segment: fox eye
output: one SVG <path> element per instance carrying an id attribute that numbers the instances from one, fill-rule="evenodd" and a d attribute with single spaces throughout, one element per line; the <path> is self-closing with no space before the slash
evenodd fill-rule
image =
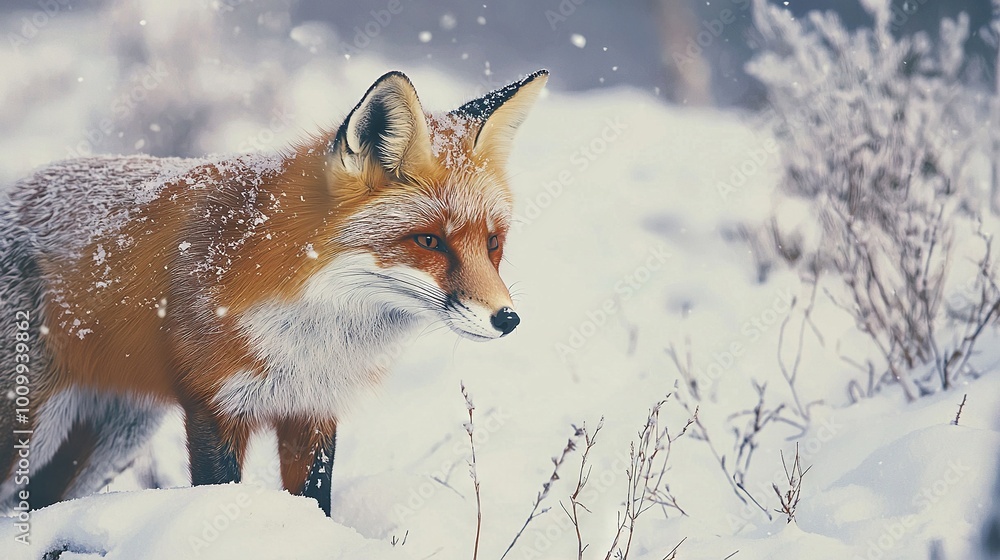
<path id="1" fill-rule="evenodd" d="M 499 239 L 497 235 L 493 235 L 488 239 L 487 246 L 489 251 L 493 251 L 499 248 Z"/>
<path id="2" fill-rule="evenodd" d="M 422 247 L 430 250 L 443 251 L 445 250 L 443 243 L 439 237 L 431 234 L 419 234 L 414 237 L 417 244 Z"/>

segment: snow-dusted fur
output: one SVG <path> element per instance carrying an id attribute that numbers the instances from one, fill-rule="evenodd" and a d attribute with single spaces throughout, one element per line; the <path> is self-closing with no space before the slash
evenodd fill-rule
<path id="1" fill-rule="evenodd" d="M 13 456 L 15 439 L 14 430 L 29 428 L 18 424 L 16 420 L 16 390 L 17 343 L 15 337 L 19 330 L 18 320 L 27 317 L 33 328 L 37 328 L 36 318 L 39 314 L 39 306 L 41 286 L 37 272 L 37 263 L 29 250 L 30 240 L 29 233 L 15 221 L 9 198 L 0 191 L 0 318 L 0 375 L 0 464 L 8 464 Z M 44 367 L 47 358 L 40 345 L 28 343 L 29 350 L 26 354 L 31 368 Z M 6 510 L 6 497 L 10 496 L 9 487 L 0 485 L 0 510 Z M 37 386 L 25 385 L 27 391 L 37 390 Z M 0 473 L 5 478 L 8 473 Z M 29 393 L 25 398 L 32 398 Z"/>
<path id="2" fill-rule="evenodd" d="M 127 467 L 138 449 L 157 426 L 163 409 L 148 400 L 127 395 L 110 395 L 91 390 L 61 390 L 42 402 L 41 397 L 50 392 L 54 379 L 51 357 L 39 337 L 46 314 L 83 337 L 88 333 L 87 311 L 63 307 L 49 311 L 42 308 L 42 290 L 49 289 L 54 301 L 60 301 L 58 281 L 44 286 L 39 262 L 49 256 L 75 254 L 97 235 L 105 235 L 131 217 L 111 209 L 138 205 L 155 197 L 165 182 L 205 161 L 132 156 L 128 157 L 98 157 L 61 161 L 42 169 L 0 194 L 0 318 L 0 395 L 4 395 L 0 417 L 0 465 L 7 465 L 15 440 L 28 438 L 28 477 L 49 462 L 74 425 L 91 424 L 100 434 L 89 464 L 78 473 L 66 497 L 84 496 L 106 484 L 108 479 Z M 15 484 L 18 478 L 13 473 L 0 473 L 0 509 L 11 507 L 24 484 Z M 28 316 L 28 340 L 18 347 L 18 322 Z M 27 365 L 26 383 L 18 383 L 17 365 Z M 119 237 L 119 249 L 126 249 L 133 240 Z M 27 398 L 27 407 L 18 406 L 17 397 Z M 34 430 L 29 434 L 15 435 L 13 430 Z M 102 184 L 103 189 L 87 189 L 87 185 Z M 105 280 L 96 279 L 95 288 Z"/>

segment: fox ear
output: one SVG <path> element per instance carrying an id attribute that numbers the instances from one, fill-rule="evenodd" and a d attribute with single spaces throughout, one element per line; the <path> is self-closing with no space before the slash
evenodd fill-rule
<path id="1" fill-rule="evenodd" d="M 387 172 L 399 176 L 412 172 L 418 164 L 431 160 L 431 148 L 428 128 L 425 116 L 413 85 L 404 74 L 394 71 L 384 75 L 375 82 L 351 112 L 341 127 L 338 134 L 343 145 L 345 162 L 355 155 L 363 159 L 372 158 Z"/>
<path id="2" fill-rule="evenodd" d="M 453 113 L 481 123 L 475 139 L 473 154 L 484 154 L 505 161 L 509 153 L 516 130 L 525 120 L 529 111 L 547 82 L 549 72 L 543 69 L 535 72 L 519 81 L 489 93 L 478 99 L 469 102 L 456 109 Z"/>

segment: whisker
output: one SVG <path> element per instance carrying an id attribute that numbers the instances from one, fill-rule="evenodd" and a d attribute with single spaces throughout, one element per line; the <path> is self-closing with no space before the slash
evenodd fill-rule
<path id="1" fill-rule="evenodd" d="M 442 299 L 447 297 L 447 294 L 439 288 L 420 281 L 415 279 L 404 277 L 395 276 L 369 271 L 365 271 L 358 274 L 367 274 L 386 281 L 404 284 L 428 296 L 432 296 L 436 299 Z"/>
<path id="2" fill-rule="evenodd" d="M 449 329 L 448 325 L 443 322 L 436 322 L 427 325 L 417 336 L 416 338 L 418 338 L 436 333 L 444 329 Z"/>
<path id="3" fill-rule="evenodd" d="M 412 300 L 413 304 L 407 311 L 415 315 L 436 314 L 445 309 L 445 302 L 440 300 L 428 301 L 431 297 L 426 295 L 411 293 L 397 286 L 385 286 L 386 290 L 400 295 L 408 300 Z M 374 298 L 370 292 L 370 285 L 357 284 L 344 286 L 338 292 L 336 297 L 345 301 L 367 302 Z M 376 298 L 375 304 L 385 304 Z"/>
<path id="4" fill-rule="evenodd" d="M 370 282 L 360 282 L 356 285 L 355 289 L 372 287 L 371 277 L 378 279 L 381 283 L 376 283 L 377 286 L 401 295 L 434 304 L 438 310 L 446 308 L 448 301 L 447 294 L 435 286 L 428 285 L 423 282 L 410 278 L 389 275 L 371 271 L 345 271 L 345 275 L 368 279 Z"/>

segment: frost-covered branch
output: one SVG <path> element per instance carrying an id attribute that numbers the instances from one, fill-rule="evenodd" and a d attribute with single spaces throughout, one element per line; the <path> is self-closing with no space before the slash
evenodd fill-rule
<path id="1" fill-rule="evenodd" d="M 1000 168 L 994 163 L 990 177 L 982 163 L 1000 161 L 1000 132 L 987 124 L 1000 121 L 1000 96 L 993 84 L 977 83 L 966 70 L 965 44 L 970 36 L 968 16 L 942 20 L 936 41 L 925 33 L 897 37 L 892 33 L 889 0 L 864 1 L 874 25 L 847 30 L 835 13 L 813 11 L 797 19 L 782 7 L 754 0 L 754 20 L 762 49 L 747 67 L 766 86 L 773 133 L 781 150 L 783 172 L 779 191 L 809 212 L 815 231 L 789 233 L 776 218 L 743 235 L 756 247 L 771 243 L 787 263 L 823 285 L 832 302 L 852 317 L 858 330 L 871 341 L 872 355 L 862 359 L 870 371 L 868 392 L 854 381 L 849 388 L 853 398 L 877 390 L 886 379 L 895 381 L 910 401 L 940 388 L 954 387 L 957 376 L 975 373 L 969 364 L 977 339 L 1000 315 L 1000 294 L 994 289 L 997 271 L 990 254 L 990 239 L 981 233 L 984 212 L 1000 205 L 995 194 L 1000 191 Z M 967 295 L 961 339 L 952 340 L 954 315 L 944 303 L 958 292 Z M 969 291 L 960 270 L 967 260 L 979 264 L 974 289 Z M 793 391 L 799 363 L 798 357 L 789 365 L 781 362 L 782 372 Z M 794 395 L 796 412 L 808 423 L 808 406 Z M 978 230 L 986 254 L 975 255 L 977 244 L 969 234 Z M 937 381 L 925 377 L 928 371 L 937 372 Z"/>

